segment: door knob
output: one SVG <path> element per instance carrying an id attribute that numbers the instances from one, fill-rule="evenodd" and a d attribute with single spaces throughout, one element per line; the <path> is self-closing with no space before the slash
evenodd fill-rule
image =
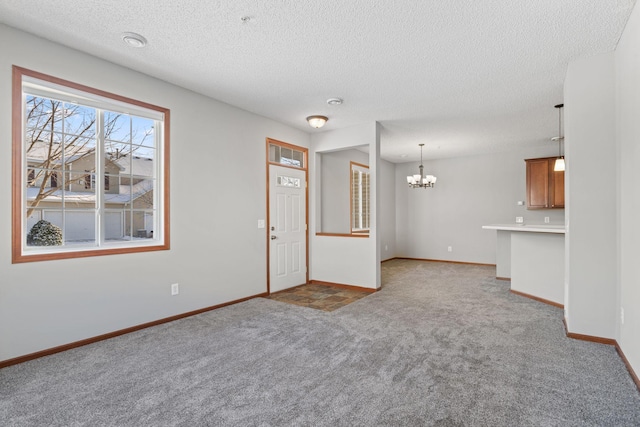
<path id="1" fill-rule="evenodd" d="M 273 240 L 277 239 L 277 236 L 273 235 L 270 236 L 271 240 Z"/>

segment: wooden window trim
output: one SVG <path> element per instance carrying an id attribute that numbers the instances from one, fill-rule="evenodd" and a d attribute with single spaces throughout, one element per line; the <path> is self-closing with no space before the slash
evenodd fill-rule
<path id="1" fill-rule="evenodd" d="M 308 170 L 308 149 L 288 143 L 271 138 L 267 138 L 266 154 L 267 164 L 271 164 L 287 168 L 295 169 L 300 170 Z M 270 145 L 273 145 L 290 149 L 302 152 L 303 156 L 303 163 L 300 167 L 292 165 L 289 165 L 271 161 L 270 158 L 270 152 L 269 154 Z"/>
<path id="2" fill-rule="evenodd" d="M 65 259 L 131 253 L 149 252 L 170 249 L 170 192 L 169 188 L 170 176 L 170 110 L 165 108 L 62 79 L 14 65 L 12 69 L 12 243 L 12 263 L 18 263 Z M 163 231 L 163 243 L 128 247 L 108 248 L 97 248 L 33 254 L 23 254 L 22 249 L 23 235 L 22 231 L 23 213 L 22 197 L 23 177 L 23 155 L 22 132 L 23 126 L 22 91 L 23 78 L 25 76 L 103 97 L 159 112 L 164 115 L 163 126 L 163 158 L 164 164 L 162 180 L 162 199 L 159 207 L 162 211 Z"/>

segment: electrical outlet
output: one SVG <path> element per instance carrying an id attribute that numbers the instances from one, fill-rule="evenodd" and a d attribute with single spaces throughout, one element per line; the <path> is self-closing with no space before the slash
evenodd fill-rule
<path id="1" fill-rule="evenodd" d="M 448 246 L 448 252 L 452 252 L 452 246 Z"/>
<path id="2" fill-rule="evenodd" d="M 621 307 L 621 324 L 624 324 L 624 308 Z"/>
<path id="3" fill-rule="evenodd" d="M 523 223 L 523 217 L 516 217 L 516 223 Z"/>
<path id="4" fill-rule="evenodd" d="M 545 223 L 549 223 L 550 222 L 549 219 L 551 218 L 547 217 L 544 217 L 544 221 Z"/>
<path id="5" fill-rule="evenodd" d="M 179 284 L 177 283 L 175 283 L 171 285 L 171 295 L 174 296 L 179 294 Z"/>

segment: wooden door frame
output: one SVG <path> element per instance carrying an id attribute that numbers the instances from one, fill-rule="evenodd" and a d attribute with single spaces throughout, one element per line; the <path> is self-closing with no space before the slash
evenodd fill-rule
<path id="1" fill-rule="evenodd" d="M 308 148 L 298 146 L 267 137 L 266 140 L 266 230 L 266 248 L 267 294 L 271 294 L 270 287 L 270 229 L 271 225 L 270 212 L 270 165 L 299 170 L 303 170 L 305 175 L 305 245 L 306 249 L 305 260 L 305 268 L 306 272 L 305 277 L 305 283 L 309 283 L 309 185 Z M 300 168 L 270 161 L 269 150 L 270 145 L 276 145 L 282 147 L 288 148 L 303 152 L 303 167 Z"/>

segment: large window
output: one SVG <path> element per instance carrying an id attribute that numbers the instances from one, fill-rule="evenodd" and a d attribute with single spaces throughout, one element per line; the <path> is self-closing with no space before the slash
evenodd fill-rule
<path id="1" fill-rule="evenodd" d="M 368 233 L 370 229 L 370 175 L 368 166 L 351 162 L 351 224 L 351 233 Z"/>
<path id="2" fill-rule="evenodd" d="M 168 206 L 168 140 L 169 110 L 20 68 L 14 66 L 13 109 L 13 262 L 19 262 L 167 249 L 169 245 Z"/>

